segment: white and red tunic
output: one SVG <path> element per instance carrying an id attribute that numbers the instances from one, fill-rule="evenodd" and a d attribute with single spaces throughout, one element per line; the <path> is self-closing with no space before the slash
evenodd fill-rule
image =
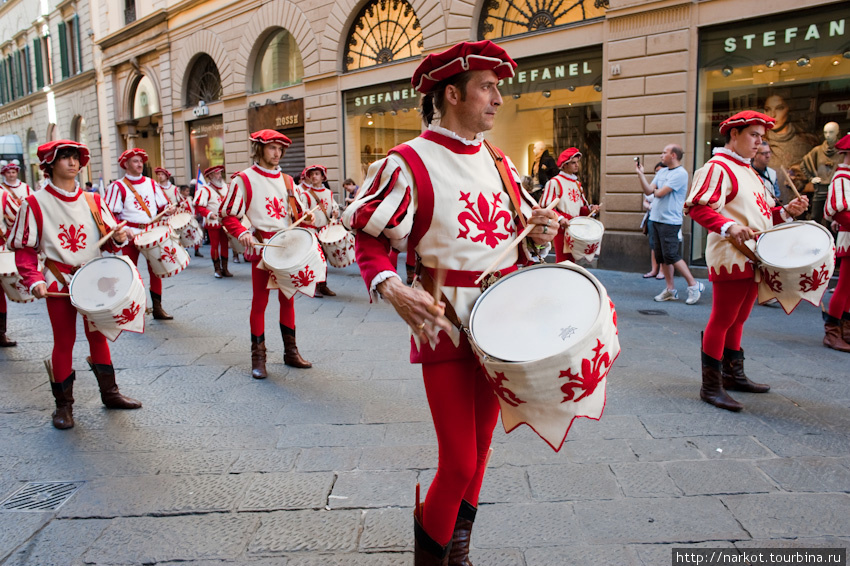
<path id="1" fill-rule="evenodd" d="M 144 230 L 157 214 L 168 206 L 169 202 L 154 180 L 144 176 L 134 177 L 127 175 L 112 183 L 107 191 L 106 201 L 109 208 L 119 221 L 127 221 L 127 225 L 136 234 Z M 140 205 L 142 200 L 145 206 Z"/>
<path id="2" fill-rule="evenodd" d="M 332 190 L 323 186 L 316 187 L 303 183 L 297 187 L 303 203 L 308 211 L 319 205 L 319 209 L 314 212 L 314 220 L 312 224 L 305 225 L 305 227 L 314 229 L 317 231 L 329 224 L 334 214 L 339 214 L 339 206 L 334 199 L 334 195 Z"/>
<path id="3" fill-rule="evenodd" d="M 517 236 L 516 211 L 481 135 L 472 143 L 441 127 L 432 125 L 427 132 L 392 151 L 389 156 L 372 164 L 359 198 L 344 211 L 343 222 L 347 228 L 361 231 L 372 238 L 386 237 L 393 249 L 415 251 L 408 246 L 408 240 L 418 240 L 415 249 L 424 268 L 434 271 L 438 268 L 449 270 L 443 289 L 444 296 L 452 305 L 461 323 L 467 325 L 471 310 L 482 290 L 470 284 Z M 358 240 L 358 262 L 364 279 L 372 290 L 394 270 L 388 258 L 378 253 L 361 255 L 362 246 Z M 514 269 L 520 260 L 519 252 L 513 249 L 497 268 L 502 271 Z M 522 190 L 521 214 L 531 216 L 531 197 Z M 518 186 L 520 176 L 511 162 L 506 159 L 509 170 Z M 457 347 L 461 336 L 453 327 L 451 341 Z"/>
<path id="4" fill-rule="evenodd" d="M 548 181 L 545 186 L 543 195 L 540 201 L 540 206 L 547 207 L 556 197 L 560 199 L 554 210 L 560 216 L 569 220 L 578 216 L 587 216 L 591 210 L 584 194 L 582 186 L 577 176 L 561 171 L 558 175 Z"/>
<path id="5" fill-rule="evenodd" d="M 0 214 L 2 214 L 2 221 L 0 221 L 0 245 L 2 245 L 16 219 L 17 214 L 23 200 L 33 193 L 32 189 L 26 184 L 19 181 L 16 185 L 11 185 L 5 182 L 0 182 Z"/>
<path id="6" fill-rule="evenodd" d="M 43 189 L 24 199 L 10 235 L 8 246 L 14 250 L 28 250 L 32 253 L 16 253 L 16 260 L 23 282 L 30 290 L 39 283 L 46 282 L 49 291 L 62 291 L 70 281 L 72 272 L 84 263 L 101 256 L 101 249 L 94 246 L 102 236 L 84 193 L 78 184 L 74 192 L 66 192 L 49 183 Z M 117 223 L 105 201 L 98 194 L 88 193 L 93 197 L 107 230 L 114 228 Z M 66 282 L 60 282 L 49 268 L 45 268 L 43 273 L 37 269 L 37 253 L 44 253 L 47 262 L 55 262 L 57 269 L 65 276 Z M 102 249 L 116 253 L 120 247 L 110 238 Z"/>
<path id="7" fill-rule="evenodd" d="M 850 165 L 843 164 L 838 165 L 828 190 L 828 194 L 824 212 L 824 218 L 829 221 L 835 220 L 840 226 L 836 244 L 836 257 L 850 257 Z"/>
<path id="8" fill-rule="evenodd" d="M 724 148 L 715 148 L 713 156 L 705 165 L 695 172 L 691 189 L 685 201 L 684 210 L 696 221 L 710 231 L 707 239 L 706 256 L 710 281 L 718 281 L 753 278 L 755 273 L 753 263 L 725 237 L 725 230 L 734 223 L 759 231 L 770 228 L 776 223 L 793 220 L 782 207 L 776 205 L 774 197 L 766 188 L 750 165 L 750 160 Z"/>
<path id="9" fill-rule="evenodd" d="M 178 187 L 169 181 L 166 185 L 158 184 L 159 188 L 165 196 L 169 203 L 176 206 L 180 204 L 183 200 Z"/>
<path id="10" fill-rule="evenodd" d="M 223 185 L 216 185 L 211 182 L 197 189 L 195 195 L 194 204 L 196 211 L 204 217 L 204 222 L 205 226 L 214 228 L 222 226 L 218 212 L 228 188 Z M 211 219 L 210 215 L 214 216 Z"/>

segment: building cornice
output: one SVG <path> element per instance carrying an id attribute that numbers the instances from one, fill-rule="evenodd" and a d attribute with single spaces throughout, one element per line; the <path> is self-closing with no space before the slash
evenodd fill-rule
<path id="1" fill-rule="evenodd" d="M 161 9 L 146 16 L 95 42 L 104 51 L 123 42 L 134 38 L 142 33 L 153 29 L 157 26 L 166 22 L 168 18 L 168 13 L 165 9 Z M 167 27 L 162 31 L 167 32 Z"/>
<path id="2" fill-rule="evenodd" d="M 93 87 L 96 83 L 96 72 L 94 69 L 90 69 L 51 85 L 51 90 L 58 96 L 69 93 L 66 91 L 77 90 L 86 83 L 90 82 Z"/>

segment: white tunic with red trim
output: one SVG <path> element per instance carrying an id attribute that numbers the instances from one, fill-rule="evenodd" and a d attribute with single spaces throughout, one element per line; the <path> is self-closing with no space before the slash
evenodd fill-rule
<path id="1" fill-rule="evenodd" d="M 127 221 L 127 225 L 132 229 L 134 234 L 140 233 L 162 209 L 168 206 L 168 201 L 154 180 L 144 176 L 134 178 L 126 174 L 122 179 L 112 183 L 107 191 L 106 201 L 110 210 L 119 221 Z M 150 213 L 145 211 L 134 194 L 127 186 L 129 183 L 144 203 Z"/>
<path id="2" fill-rule="evenodd" d="M 181 203 L 183 199 L 179 192 L 178 187 L 172 183 L 169 182 L 167 185 L 158 184 L 159 188 L 170 204 L 177 205 Z"/>
<path id="3" fill-rule="evenodd" d="M 5 182 L 0 182 L 0 213 L 2 213 L 2 221 L 0 221 L 0 246 L 3 243 L 15 221 L 18 211 L 23 200 L 33 193 L 32 189 L 25 183 L 19 181 L 17 185 L 10 185 Z"/>
<path id="4" fill-rule="evenodd" d="M 850 164 L 837 164 L 836 170 L 830 185 L 824 212 L 824 217 L 829 221 L 836 220 L 840 226 L 836 244 L 836 257 L 850 257 Z"/>
<path id="5" fill-rule="evenodd" d="M 543 195 L 540 201 L 540 206 L 545 207 L 557 198 L 560 199 L 554 210 L 559 216 L 567 218 L 568 220 L 581 215 L 582 207 L 590 208 L 583 192 L 582 186 L 577 176 L 561 171 L 558 175 L 548 181 L 545 186 Z"/>
<path id="6" fill-rule="evenodd" d="M 316 187 L 303 183 L 297 186 L 302 199 L 307 210 L 312 210 L 315 206 L 320 205 L 320 208 L 314 212 L 314 219 L 313 223 L 306 226 L 318 230 L 328 225 L 335 212 L 338 216 L 339 210 L 339 206 L 334 199 L 334 195 L 332 190 L 323 186 Z"/>
<path id="7" fill-rule="evenodd" d="M 69 193 L 60 189 L 50 183 L 42 190 L 34 193 L 23 202 L 9 239 L 9 247 L 16 250 L 30 248 L 45 255 L 47 259 L 57 262 L 59 271 L 70 274 L 71 270 L 101 255 L 101 249 L 95 247 L 101 235 L 84 194 L 78 184 L 75 192 Z M 19 269 L 25 285 L 30 288 L 41 281 L 45 281 L 49 291 L 62 291 L 66 283 L 59 283 L 53 273 L 45 268 L 44 273 L 40 273 L 31 266 L 27 269 L 19 264 Z M 98 195 L 94 195 L 95 201 L 100 207 L 100 213 L 108 231 L 118 225 L 105 202 Z M 114 245 L 108 242 L 107 246 L 117 249 Z M 68 274 L 67 284 L 72 278 Z"/>
<path id="8" fill-rule="evenodd" d="M 204 185 L 196 190 L 194 204 L 199 213 L 204 216 L 204 224 L 208 227 L 221 227 L 221 222 L 218 212 L 227 190 L 227 186 L 217 186 L 210 183 Z"/>
<path id="9" fill-rule="evenodd" d="M 237 238 L 248 229 L 238 222 L 234 224 L 226 220 L 229 216 L 239 220 L 246 215 L 254 230 L 266 238 L 287 227 L 303 213 L 303 204 L 298 195 L 291 177 L 278 170 L 270 171 L 255 164 L 236 175 L 226 193 L 219 209 L 220 215 L 226 224 L 229 232 Z M 295 198 L 296 210 L 291 209 L 289 198 L 289 190 Z"/>
<path id="10" fill-rule="evenodd" d="M 686 214 L 695 205 L 705 205 L 729 220 L 757 231 L 765 230 L 775 225 L 772 209 L 775 205 L 775 200 L 750 166 L 748 160 L 724 148 L 715 148 L 713 156 L 705 165 L 695 172 L 691 189 L 684 206 Z M 752 262 L 721 235 L 719 226 L 706 226 L 711 230 L 707 239 L 706 256 L 710 280 L 728 280 L 754 277 L 755 272 Z"/>

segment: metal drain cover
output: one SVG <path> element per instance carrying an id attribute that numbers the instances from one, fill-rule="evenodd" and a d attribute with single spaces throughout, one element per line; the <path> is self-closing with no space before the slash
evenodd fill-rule
<path id="1" fill-rule="evenodd" d="M 0 503 L 0 510 L 30 512 L 53 511 L 60 507 L 82 486 L 84 482 L 29 482 Z"/>
<path id="2" fill-rule="evenodd" d="M 638 310 L 639 313 L 644 315 L 651 316 L 666 316 L 668 315 L 667 311 L 659 309 L 644 309 L 642 310 Z"/>

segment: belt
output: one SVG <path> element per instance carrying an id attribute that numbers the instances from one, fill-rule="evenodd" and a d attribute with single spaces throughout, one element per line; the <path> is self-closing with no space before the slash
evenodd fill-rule
<path id="1" fill-rule="evenodd" d="M 131 227 L 129 228 L 141 229 L 143 230 L 147 228 L 152 223 L 142 224 L 144 223 L 127 222 L 126 226 Z"/>
<path id="2" fill-rule="evenodd" d="M 480 284 L 475 282 L 481 275 L 483 271 L 445 270 L 445 278 L 443 284 L 448 287 L 461 287 L 470 288 L 479 287 L 483 290 L 494 283 L 500 278 L 513 272 L 519 268 L 516 264 L 493 272 L 483 279 Z M 436 270 L 430 267 L 422 266 L 423 269 L 427 271 L 431 278 L 436 280 Z"/>

